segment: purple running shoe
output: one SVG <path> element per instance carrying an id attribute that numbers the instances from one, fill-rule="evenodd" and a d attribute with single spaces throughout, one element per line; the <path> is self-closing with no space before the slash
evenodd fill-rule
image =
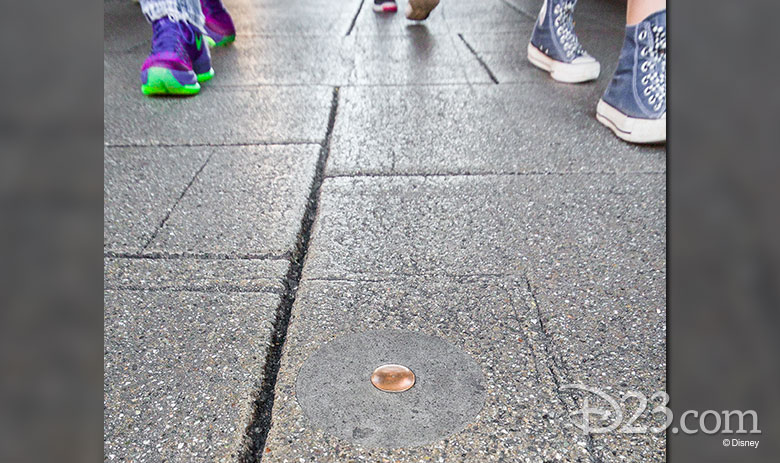
<path id="1" fill-rule="evenodd" d="M 200 89 L 200 83 L 212 78 L 214 74 L 208 49 L 203 40 L 203 35 L 186 22 L 176 22 L 164 17 L 153 22 L 153 35 L 151 52 L 143 64 L 141 71 L 142 92 L 146 95 L 190 95 L 197 94 Z"/>
<path id="2" fill-rule="evenodd" d="M 221 0 L 200 0 L 205 19 L 206 40 L 210 46 L 223 46 L 233 42 L 236 36 L 236 32 L 234 24 L 230 15 L 225 8 Z"/>

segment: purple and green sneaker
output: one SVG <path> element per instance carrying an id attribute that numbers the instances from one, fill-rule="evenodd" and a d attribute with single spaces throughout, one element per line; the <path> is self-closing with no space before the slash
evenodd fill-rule
<path id="1" fill-rule="evenodd" d="M 152 49 L 141 69 L 142 92 L 146 95 L 190 95 L 197 94 L 200 90 L 200 83 L 212 78 L 214 73 L 208 48 L 204 42 L 202 34 L 186 22 L 178 22 L 165 18 L 153 21 L 153 28 Z"/>
<path id="2" fill-rule="evenodd" d="M 234 24 L 230 15 L 225 8 L 221 0 L 200 0 L 205 19 L 206 40 L 210 46 L 223 46 L 233 42 L 236 36 L 236 32 Z"/>

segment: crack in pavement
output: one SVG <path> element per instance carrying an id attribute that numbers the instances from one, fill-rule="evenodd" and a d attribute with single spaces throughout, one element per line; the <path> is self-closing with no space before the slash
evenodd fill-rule
<path id="1" fill-rule="evenodd" d="M 181 193 L 174 203 L 168 210 L 166 214 L 142 248 L 142 252 L 146 250 L 150 244 L 154 241 L 171 215 L 187 192 L 213 156 L 215 154 L 212 152 L 196 172 Z"/>
<path id="2" fill-rule="evenodd" d="M 536 319 L 538 324 L 538 329 L 525 324 L 526 328 L 535 331 L 539 334 L 542 354 L 544 363 L 542 371 L 546 369 L 549 373 L 549 377 L 555 386 L 554 391 L 558 400 L 569 413 L 577 411 L 581 408 L 578 398 L 571 394 L 564 393 L 561 389 L 562 385 L 570 384 L 570 373 L 562 357 L 558 357 L 555 352 L 556 350 L 553 339 L 545 326 L 542 310 L 528 274 L 525 278 L 528 292 L 530 296 L 529 303 Z M 588 433 L 585 436 L 585 448 L 588 456 L 592 463 L 602 463 L 603 459 L 594 446 L 592 434 Z M 532 354 L 535 363 L 539 360 L 532 346 Z M 567 432 L 565 428 L 561 426 L 562 431 Z M 537 373 L 539 373 L 538 365 L 536 365 Z"/>
<path id="3" fill-rule="evenodd" d="M 472 46 L 466 40 L 461 33 L 456 34 L 487 73 L 490 78 L 494 84 L 499 84 L 498 79 L 487 64 Z"/>
<path id="4" fill-rule="evenodd" d="M 350 36 L 356 24 L 356 22 L 362 10 L 364 2 L 364 0 L 361 0 L 359 4 L 358 8 L 353 18 L 347 31 L 345 36 Z"/>

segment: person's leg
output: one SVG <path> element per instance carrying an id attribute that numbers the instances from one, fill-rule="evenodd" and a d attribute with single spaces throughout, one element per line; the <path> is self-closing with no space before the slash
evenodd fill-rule
<path id="1" fill-rule="evenodd" d="M 666 141 L 666 19 L 665 0 L 629 0 L 625 38 L 617 68 L 603 96 L 597 106 L 596 116 L 598 120 L 613 131 L 619 138 L 636 143 L 657 143 Z M 639 15 L 644 15 L 638 20 Z"/>
<path id="2" fill-rule="evenodd" d="M 200 89 L 199 83 L 210 79 L 213 75 L 208 47 L 203 40 L 204 17 L 198 0 L 141 0 L 142 11 L 152 24 L 153 33 L 151 50 L 141 69 L 142 92 L 147 95 L 190 95 L 198 93 Z"/>
<path id="3" fill-rule="evenodd" d="M 433 9 L 439 4 L 439 0 L 408 0 L 408 6 L 406 12 L 406 17 L 411 20 L 425 20 Z"/>
<path id="4" fill-rule="evenodd" d="M 200 31 L 205 32 L 204 28 L 205 20 L 199 0 L 140 0 L 141 7 L 144 14 L 150 22 L 154 23 L 155 21 L 166 17 L 173 21 L 183 21 L 188 23 Z"/>
<path id="5" fill-rule="evenodd" d="M 637 24 L 652 14 L 666 8 L 666 0 L 628 0 L 627 5 L 627 20 L 626 24 L 630 26 Z"/>
<path id="6" fill-rule="evenodd" d="M 600 64 L 583 49 L 574 31 L 573 12 L 578 0 L 544 0 L 543 4 L 535 25 L 527 50 L 529 61 L 536 66 L 550 73 L 553 79 L 563 82 L 572 83 L 584 82 L 596 79 L 600 72 Z"/>

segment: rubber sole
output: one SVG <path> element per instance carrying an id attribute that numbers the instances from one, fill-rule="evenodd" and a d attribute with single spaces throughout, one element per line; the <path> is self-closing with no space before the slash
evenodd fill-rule
<path id="1" fill-rule="evenodd" d="M 527 49 L 528 60 L 537 67 L 545 71 L 549 72 L 552 78 L 557 81 L 567 83 L 580 83 L 594 80 L 600 75 L 600 64 L 596 61 L 575 64 L 558 61 L 551 58 L 545 54 L 529 42 Z"/>
<path id="2" fill-rule="evenodd" d="M 210 68 L 207 72 L 199 74 L 196 74 L 198 83 L 199 82 L 205 82 L 211 80 L 215 74 L 214 68 Z"/>
<path id="3" fill-rule="evenodd" d="M 201 86 L 197 81 L 192 84 L 182 84 L 177 80 L 169 69 L 157 67 L 152 67 L 147 70 L 147 82 L 142 85 L 141 90 L 144 95 L 170 95 L 183 96 L 194 95 L 199 93 Z M 213 70 L 211 72 L 213 76 Z"/>
<path id="4" fill-rule="evenodd" d="M 235 41 L 236 36 L 237 35 L 234 34 L 223 37 L 218 43 L 211 37 L 207 35 L 204 35 L 204 38 L 209 47 L 220 47 L 225 46 Z"/>
<path id="5" fill-rule="evenodd" d="M 659 119 L 652 119 L 634 118 L 626 115 L 607 103 L 602 99 L 600 99 L 596 109 L 596 117 L 598 121 L 613 131 L 615 135 L 624 140 L 633 143 L 645 144 L 656 143 L 661 143 L 666 141 L 666 113 Z"/>
<path id="6" fill-rule="evenodd" d="M 410 20 L 425 20 L 433 9 L 439 4 L 439 0 L 409 0 L 406 12 L 406 17 Z"/>
<path id="7" fill-rule="evenodd" d="M 373 6 L 373 10 L 376 12 L 396 12 L 397 10 L 397 6 L 395 2 L 385 2 L 379 5 L 375 4 Z"/>

